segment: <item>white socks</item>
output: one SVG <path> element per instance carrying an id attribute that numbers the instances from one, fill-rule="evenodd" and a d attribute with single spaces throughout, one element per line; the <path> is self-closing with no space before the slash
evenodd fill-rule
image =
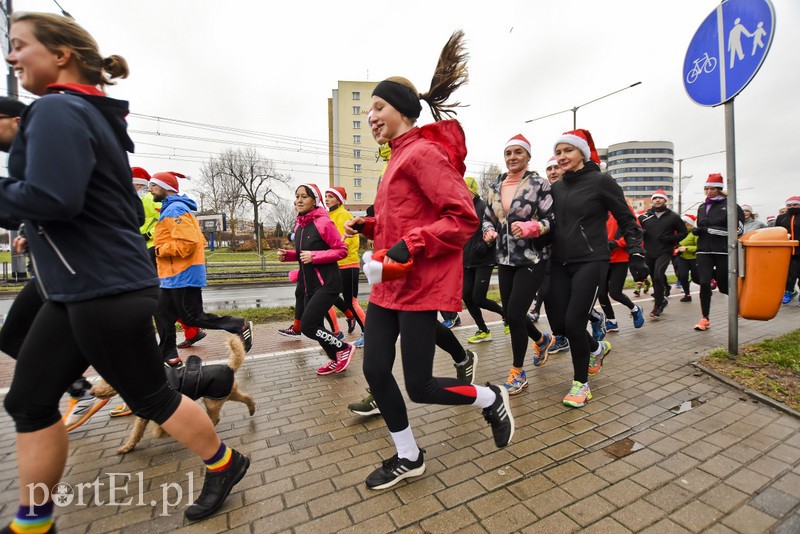
<path id="1" fill-rule="evenodd" d="M 390 432 L 393 441 L 397 450 L 398 458 L 404 458 L 413 462 L 418 459 L 420 450 L 416 443 L 410 426 L 399 432 Z"/>
<path id="2" fill-rule="evenodd" d="M 474 386 L 476 390 L 476 398 L 472 405 L 482 408 L 487 408 L 491 406 L 495 401 L 497 396 L 493 390 L 488 387 L 480 386 Z"/>

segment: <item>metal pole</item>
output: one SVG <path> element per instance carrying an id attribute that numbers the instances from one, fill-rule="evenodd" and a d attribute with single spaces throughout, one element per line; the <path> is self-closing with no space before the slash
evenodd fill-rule
<path id="1" fill-rule="evenodd" d="M 676 196 L 677 210 L 678 215 L 682 216 L 681 190 L 682 182 L 682 159 L 678 159 L 679 167 L 678 175 L 677 192 Z"/>
<path id="2" fill-rule="evenodd" d="M 573 113 L 573 130 L 575 130 L 577 129 L 577 125 L 576 120 L 578 107 L 575 107 L 572 109 Z"/>
<path id="3" fill-rule="evenodd" d="M 728 241 L 728 287 L 728 353 L 738 356 L 738 237 L 737 233 L 738 225 L 738 214 L 736 188 L 735 132 L 734 113 L 734 98 L 725 103 L 726 164 L 728 177 L 727 221 Z"/>
<path id="4" fill-rule="evenodd" d="M 11 250 L 11 261 L 12 277 L 16 280 L 27 278 L 27 268 L 25 255 L 16 253 L 12 245 Z M 7 67 L 7 93 L 9 97 L 17 99 L 19 90 L 18 87 L 18 81 L 14 72 L 9 64 Z M 12 0 L 5 0 L 6 28 L 10 34 L 10 19 L 12 12 Z M 18 231 L 10 231 L 10 243 L 13 243 L 14 239 L 18 236 Z M 7 50 L 11 50 L 10 38 L 9 38 Z"/>

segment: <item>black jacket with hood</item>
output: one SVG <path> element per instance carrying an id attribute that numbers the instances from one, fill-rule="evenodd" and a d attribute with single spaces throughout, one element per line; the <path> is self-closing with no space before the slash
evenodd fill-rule
<path id="1" fill-rule="evenodd" d="M 687 234 L 686 225 L 678 214 L 666 208 L 660 218 L 652 207 L 639 217 L 644 234 L 643 240 L 646 257 L 658 257 L 664 255 L 672 255 L 677 244 L 685 238 Z"/>
<path id="2" fill-rule="evenodd" d="M 700 255 L 709 254 L 717 254 L 728 255 L 728 247 L 727 212 L 728 206 L 727 197 L 716 200 L 708 199 L 698 207 L 696 225 L 693 231 L 698 237 L 696 254 Z M 741 207 L 736 205 L 738 214 L 737 235 L 742 236 L 744 228 L 744 213 Z"/>
<path id="3" fill-rule="evenodd" d="M 784 227 L 789 234 L 791 240 L 796 240 L 800 238 L 800 208 L 789 208 L 786 213 L 780 215 L 776 218 L 775 225 L 777 227 Z M 792 255 L 796 256 L 800 256 L 800 247 L 792 247 Z"/>
<path id="4" fill-rule="evenodd" d="M 566 172 L 561 179 L 552 186 L 554 217 L 552 249 L 552 260 L 563 264 L 593 261 L 610 261 L 606 223 L 609 211 L 613 214 L 626 241 L 626 248 L 629 254 L 643 254 L 642 243 L 642 231 L 626 201 L 622 189 L 610 175 L 601 172 L 599 167 L 594 161 L 587 161 L 582 169 L 575 172 Z"/>
<path id="5" fill-rule="evenodd" d="M 126 131 L 127 102 L 80 92 L 84 86 L 50 88 L 50 92 L 30 105 L 22 116 L 18 133 L 11 147 L 8 163 L 9 178 L 0 179 L 0 220 L 23 220 L 35 276 L 43 298 L 57 302 L 79 302 L 105 296 L 158 286 L 158 279 L 139 230 L 144 218 L 142 204 L 135 192 L 126 151 L 133 151 L 133 144 Z"/>
<path id="6" fill-rule="evenodd" d="M 475 268 L 492 266 L 496 265 L 496 251 L 494 242 L 488 243 L 483 240 L 483 228 L 479 225 L 475 232 L 467 243 L 464 248 L 463 261 L 465 268 Z M 486 210 L 486 202 L 478 196 L 473 196 L 473 204 L 475 208 L 476 214 L 479 218 L 483 217 Z"/>

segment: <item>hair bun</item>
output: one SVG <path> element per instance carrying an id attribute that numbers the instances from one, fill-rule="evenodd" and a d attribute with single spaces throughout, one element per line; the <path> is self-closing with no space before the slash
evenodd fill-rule
<path id="1" fill-rule="evenodd" d="M 121 78 L 127 78 L 130 72 L 127 61 L 122 56 L 116 55 L 112 55 L 103 59 L 103 70 L 107 72 L 110 79 Z"/>

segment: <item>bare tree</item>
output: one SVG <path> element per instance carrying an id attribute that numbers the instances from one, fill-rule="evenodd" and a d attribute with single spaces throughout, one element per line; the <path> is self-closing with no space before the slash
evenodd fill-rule
<path id="1" fill-rule="evenodd" d="M 502 172 L 499 166 L 491 164 L 488 166 L 484 166 L 481 172 L 478 180 L 479 186 L 479 196 L 485 200 L 488 196 L 490 186 Z"/>
<path id="2" fill-rule="evenodd" d="M 261 254 L 261 228 L 259 212 L 262 207 L 275 205 L 281 200 L 277 192 L 290 184 L 291 178 L 287 175 L 283 175 L 276 172 L 272 161 L 263 157 L 252 147 L 245 148 L 226 149 L 219 156 L 212 158 L 204 168 L 204 179 L 209 183 L 216 183 L 222 200 L 230 205 L 228 209 L 232 209 L 233 199 L 228 197 L 228 192 L 239 200 L 239 206 L 246 205 L 252 209 L 253 225 L 259 254 Z M 213 199 L 209 199 L 213 206 Z"/>
<path id="3" fill-rule="evenodd" d="M 283 233 L 288 235 L 294 227 L 295 220 L 297 215 L 292 201 L 281 198 L 279 202 L 269 207 L 266 213 L 266 222 L 276 228 L 280 227 Z M 276 237 L 283 237 L 277 234 Z"/>
<path id="4" fill-rule="evenodd" d="M 235 240 L 237 221 L 245 204 L 244 199 L 240 193 L 238 183 L 223 172 L 222 165 L 218 159 L 212 158 L 202 166 L 201 170 L 199 194 L 202 200 L 203 209 L 215 213 L 224 213 L 227 219 L 232 238 Z"/>

